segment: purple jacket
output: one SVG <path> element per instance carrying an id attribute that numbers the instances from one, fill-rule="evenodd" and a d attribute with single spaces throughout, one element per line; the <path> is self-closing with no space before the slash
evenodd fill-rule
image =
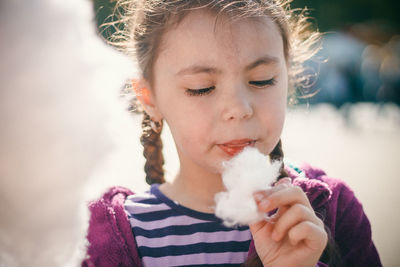
<path id="1" fill-rule="evenodd" d="M 382 266 L 376 249 L 372 241 L 370 224 L 362 208 L 361 204 L 356 198 L 351 190 L 343 181 L 327 177 L 324 171 L 304 163 L 300 168 L 284 166 L 294 184 L 300 186 L 306 193 L 317 215 L 323 220 L 336 244 L 344 266 Z M 83 267 L 134 266 L 142 266 L 133 234 L 123 205 L 127 196 L 134 193 L 128 189 L 119 187 L 112 187 L 98 200 L 92 202 L 88 205 L 91 213 L 87 238 L 89 242 L 86 259 L 82 262 Z M 254 242 L 250 243 L 249 257 L 255 253 Z M 320 261 L 316 266 L 329 266 Z M 302 171 L 305 176 L 299 175 Z"/>

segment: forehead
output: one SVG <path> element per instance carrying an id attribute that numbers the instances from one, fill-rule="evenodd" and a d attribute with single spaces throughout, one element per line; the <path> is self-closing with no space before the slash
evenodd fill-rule
<path id="1" fill-rule="evenodd" d="M 222 69 L 226 68 L 241 67 L 253 61 L 262 56 L 272 56 L 278 58 L 282 63 L 284 62 L 283 43 L 280 32 L 276 24 L 268 16 L 255 18 L 232 19 L 222 16 L 218 16 L 210 12 L 201 10 L 191 12 L 187 15 L 177 24 L 164 33 L 159 48 L 158 56 L 155 62 L 155 70 L 163 65 L 168 65 L 168 71 L 173 71 L 185 64 L 202 63 L 219 67 Z"/>

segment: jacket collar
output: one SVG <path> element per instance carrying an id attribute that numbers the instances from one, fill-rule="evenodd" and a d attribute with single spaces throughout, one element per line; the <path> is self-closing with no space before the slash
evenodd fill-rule
<path id="1" fill-rule="evenodd" d="M 323 181 L 323 177 L 326 175 L 324 171 L 318 168 L 312 166 L 306 163 L 300 165 L 285 161 L 285 169 L 289 175 L 292 180 L 294 185 L 301 187 L 306 194 L 310 202 L 314 209 L 320 208 L 328 202 L 331 198 L 332 192 L 328 184 Z"/>

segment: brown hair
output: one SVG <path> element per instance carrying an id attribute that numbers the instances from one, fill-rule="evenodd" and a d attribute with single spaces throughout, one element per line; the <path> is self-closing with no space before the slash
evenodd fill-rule
<path id="1" fill-rule="evenodd" d="M 151 84 L 153 79 L 153 66 L 158 54 L 162 36 L 170 27 L 176 25 L 190 12 L 196 9 L 202 9 L 216 13 L 216 21 L 221 15 L 233 20 L 244 18 L 254 18 L 267 16 L 275 22 L 281 34 L 283 42 L 284 55 L 288 64 L 289 85 L 288 104 L 296 103 L 296 97 L 307 95 L 306 90 L 310 86 L 312 74 L 305 68 L 304 63 L 316 54 L 320 47 L 320 35 L 319 31 L 313 31 L 305 10 L 290 10 L 290 1 L 283 0 L 158 0 L 117 0 L 114 17 L 120 18 L 110 23 L 104 23 L 105 27 L 113 26 L 116 31 L 108 40 L 111 44 L 129 56 L 137 63 L 143 77 Z M 162 146 L 160 134 L 151 130 L 149 115 L 143 112 L 143 134 L 140 140 L 144 147 L 146 181 L 150 184 L 164 182 Z M 280 140 L 270 155 L 271 160 L 283 160 L 282 144 Z M 260 263 L 259 257 L 246 262 L 246 266 Z M 288 176 L 282 163 L 280 178 Z M 137 109 L 141 107 L 136 104 Z"/>

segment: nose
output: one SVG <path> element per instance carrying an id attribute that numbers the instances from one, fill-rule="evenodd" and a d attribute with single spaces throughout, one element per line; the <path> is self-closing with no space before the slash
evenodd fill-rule
<path id="1" fill-rule="evenodd" d="M 228 90 L 223 99 L 221 99 L 223 108 L 222 111 L 222 116 L 223 120 L 228 121 L 239 120 L 243 120 L 252 117 L 253 113 L 253 109 L 251 99 L 246 89 L 236 88 L 238 89 Z"/>

